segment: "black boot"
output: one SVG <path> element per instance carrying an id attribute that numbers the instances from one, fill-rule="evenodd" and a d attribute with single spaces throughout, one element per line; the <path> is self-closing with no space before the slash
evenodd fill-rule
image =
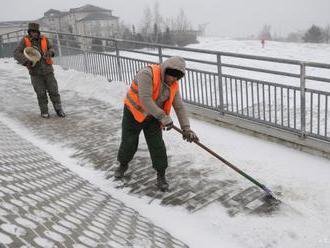
<path id="1" fill-rule="evenodd" d="M 156 185 L 160 191 L 165 192 L 169 190 L 169 185 L 166 180 L 165 173 L 163 173 L 157 172 L 157 183 Z"/>
<path id="2" fill-rule="evenodd" d="M 62 109 L 58 109 L 54 110 L 56 111 L 57 116 L 64 118 L 65 117 L 65 113 L 64 112 Z"/>
<path id="3" fill-rule="evenodd" d="M 124 177 L 124 175 L 128 168 L 128 165 L 126 164 L 120 164 L 120 165 L 115 171 L 114 176 L 116 179 L 120 179 Z"/>

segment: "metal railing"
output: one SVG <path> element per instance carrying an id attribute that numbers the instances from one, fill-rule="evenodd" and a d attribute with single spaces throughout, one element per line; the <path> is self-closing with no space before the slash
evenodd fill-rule
<path id="1" fill-rule="evenodd" d="M 229 115 L 268 125 L 293 132 L 303 137 L 308 136 L 323 140 L 330 141 L 329 115 L 330 85 L 330 64 L 316 63 L 285 59 L 231 53 L 189 48 L 182 48 L 165 45 L 115 39 L 110 39 L 52 32 L 44 32 L 53 42 L 59 56 L 55 59 L 56 63 L 64 67 L 107 77 L 109 81 L 123 81 L 129 84 L 138 70 L 151 63 L 161 63 L 164 59 L 176 55 L 184 57 L 187 63 L 187 72 L 180 85 L 181 94 L 185 102 L 217 111 L 222 115 Z M 13 49 L 25 33 L 21 30 L 0 36 L 0 55 L 12 55 Z"/>

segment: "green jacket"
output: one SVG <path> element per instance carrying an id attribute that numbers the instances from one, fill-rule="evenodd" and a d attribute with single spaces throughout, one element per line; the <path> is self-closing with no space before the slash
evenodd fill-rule
<path id="1" fill-rule="evenodd" d="M 44 58 L 40 58 L 42 59 L 38 62 L 36 64 L 30 71 L 30 75 L 46 75 L 53 72 L 53 66 L 46 63 L 46 61 Z M 24 64 L 29 61 L 28 60 L 24 55 L 23 52 L 26 47 L 25 43 L 24 38 L 23 38 L 18 45 L 14 52 L 14 57 L 18 62 L 19 64 L 26 65 Z M 33 39 L 28 35 L 25 37 L 29 37 L 31 41 L 33 47 L 39 50 L 42 56 L 44 54 L 43 53 L 41 49 L 41 36 L 37 39 Z M 55 53 L 53 46 L 50 41 L 46 38 L 47 40 L 47 45 L 48 51 Z"/>

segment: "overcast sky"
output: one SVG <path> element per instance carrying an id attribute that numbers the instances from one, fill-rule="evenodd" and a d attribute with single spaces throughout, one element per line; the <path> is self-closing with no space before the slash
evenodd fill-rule
<path id="1" fill-rule="evenodd" d="M 160 11 L 163 17 L 171 16 L 175 16 L 179 13 L 179 9 L 183 8 L 188 18 L 196 28 L 199 24 L 208 23 L 206 31 L 208 35 L 240 37 L 258 33 L 265 23 L 272 26 L 271 31 L 281 35 L 285 35 L 290 31 L 305 30 L 313 24 L 324 26 L 330 23 L 330 0 L 166 0 L 164 1 L 158 1 L 160 6 Z M 149 4 L 151 8 L 156 0 L 56 0 L 52 1 L 42 0 L 0 0 L 7 2 L 0 8 L 0 21 L 36 19 L 42 17 L 44 12 L 51 8 L 61 10 L 67 10 L 87 4 L 91 4 L 106 8 L 113 10 L 113 14 L 117 16 L 127 24 L 135 23 L 140 24 L 145 6 Z"/>

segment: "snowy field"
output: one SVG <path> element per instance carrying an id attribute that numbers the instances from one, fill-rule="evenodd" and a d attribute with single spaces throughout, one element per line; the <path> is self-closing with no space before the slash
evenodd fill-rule
<path id="1" fill-rule="evenodd" d="M 130 206 L 192 247 L 229 247 L 274 248 L 287 247 L 298 248 L 330 247 L 330 197 L 329 179 L 330 173 L 330 164 L 328 160 L 301 152 L 276 144 L 238 133 L 199 120 L 191 119 L 192 127 L 200 137 L 200 141 L 216 151 L 248 173 L 254 176 L 275 191 L 281 192 L 281 199 L 295 210 L 284 208 L 278 213 L 268 216 L 239 215 L 234 217 L 229 217 L 224 207 L 217 205 L 212 205 L 193 214 L 177 207 L 162 207 L 156 202 L 149 203 L 149 199 L 138 198 L 115 188 L 113 182 L 105 180 L 103 172 L 97 172 L 90 168 L 77 166 L 78 162 L 69 157 L 75 152 L 62 147 L 61 144 L 49 144 L 47 140 L 40 140 L 19 124 L 5 117 L 3 112 L 0 118 L 17 132 L 43 149 L 69 168 Z M 109 103 L 122 109 L 122 101 L 127 89 L 125 84 L 118 82 L 108 82 L 104 77 L 89 75 L 55 66 L 55 71 L 60 90 L 72 90 L 87 98 L 95 98 Z M 181 137 L 172 131 L 164 134 L 164 138 L 168 149 L 168 153 L 177 156 L 188 156 L 192 162 L 191 167 L 196 169 L 220 167 L 223 178 L 245 180 L 195 146 L 181 141 Z M 324 51 L 330 52 L 328 46 L 305 48 L 300 44 L 289 44 L 293 49 L 295 56 L 300 59 L 326 62 L 330 60 L 330 56 L 324 56 Z M 23 74 L 27 76 L 25 69 L 19 66 L 11 59 L 0 59 L 0 70 L 16 74 L 18 78 Z M 271 43 L 267 43 L 265 51 L 258 48 L 259 44 L 255 44 L 255 50 L 251 49 L 251 53 L 266 55 L 271 55 L 271 51 L 267 52 L 271 47 Z M 246 42 L 236 42 L 237 53 Z M 291 47 L 285 47 L 282 52 L 289 52 Z M 232 41 L 223 41 L 226 45 Z M 273 56 L 283 57 L 279 53 Z M 317 53 L 313 50 L 324 50 Z"/>
<path id="2" fill-rule="evenodd" d="M 242 41 L 227 39 L 223 39 L 216 37 L 198 37 L 199 43 L 197 44 L 188 45 L 187 48 L 201 49 L 204 50 L 234 53 L 245 55 L 259 56 L 301 61 L 304 62 L 313 62 L 330 64 L 330 44 L 296 43 L 268 41 L 263 49 L 259 40 L 246 40 Z M 222 63 L 246 66 L 285 72 L 300 73 L 300 66 L 280 63 L 237 58 L 226 56 L 222 56 Z M 296 79 L 287 77 L 256 72 L 251 72 L 223 67 L 223 74 L 229 74 L 278 83 L 295 86 L 299 86 L 299 79 Z M 172 49 L 162 49 L 162 55 L 176 55 L 208 62 L 217 62 L 216 55 L 197 52 L 183 51 Z M 154 56 L 124 51 L 120 51 L 120 56 L 154 62 L 159 62 L 158 50 L 151 48 L 137 49 L 137 51 L 147 52 L 155 54 Z M 188 67 L 192 69 L 204 70 L 211 72 L 217 72 L 217 66 L 194 62 L 188 62 Z M 330 78 L 330 69 L 307 68 L 306 75 L 315 76 Z M 307 80 L 307 88 L 316 88 L 320 90 L 330 91 L 330 85 L 326 83 L 318 83 Z M 137 69 L 128 67 L 122 69 L 124 70 Z M 92 63 L 89 66 L 95 66 L 96 71 L 98 66 Z M 108 52 L 109 55 L 115 55 L 115 53 Z"/>
<path id="3" fill-rule="evenodd" d="M 330 44 L 295 43 L 268 41 L 263 49 L 259 40 L 251 40 L 241 41 L 228 39 L 228 40 L 215 37 L 199 37 L 199 43 L 186 46 L 190 48 L 241 54 L 246 55 L 269 57 L 307 62 L 313 62 L 330 64 Z M 286 72 L 299 73 L 300 67 L 296 65 L 283 64 L 272 62 L 261 61 L 223 56 L 222 63 L 240 65 Z M 299 86 L 299 79 L 295 79 L 274 75 L 270 75 L 262 73 L 245 71 L 236 69 L 224 68 L 223 73 L 261 80 L 269 81 L 279 83 L 295 86 Z M 178 55 L 206 61 L 216 62 L 216 55 L 165 49 L 163 51 L 163 55 Z M 330 78 L 330 70 L 324 69 L 308 68 L 306 74 L 310 75 Z M 217 70 L 216 66 L 209 65 L 198 63 L 188 62 L 188 67 L 190 68 L 216 72 Z M 159 57 L 135 54 L 128 52 L 121 52 L 120 56 L 145 59 L 151 61 L 157 61 Z M 330 91 L 330 85 L 325 83 L 320 83 L 310 82 L 307 87 L 320 89 Z M 150 49 L 142 49 L 142 51 L 148 51 L 157 54 L 157 51 Z"/>

